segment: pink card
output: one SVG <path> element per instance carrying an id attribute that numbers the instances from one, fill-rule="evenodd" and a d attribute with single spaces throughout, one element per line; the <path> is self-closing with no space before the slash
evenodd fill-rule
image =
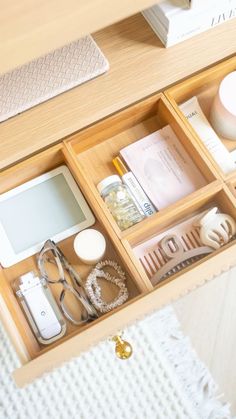
<path id="1" fill-rule="evenodd" d="M 198 189 L 206 185 L 207 182 L 185 149 L 180 142 L 170 126 L 167 126 L 162 129 L 151 134 L 136 142 L 131 144 L 120 151 L 122 156 L 131 170 L 150 199 L 157 209 L 162 209 L 184 197 Z"/>

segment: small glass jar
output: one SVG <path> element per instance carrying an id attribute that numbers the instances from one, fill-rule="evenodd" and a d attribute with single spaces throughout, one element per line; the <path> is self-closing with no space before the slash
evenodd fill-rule
<path id="1" fill-rule="evenodd" d="M 127 186 L 123 184 L 119 176 L 118 175 L 114 175 L 106 178 L 97 185 L 100 194 L 104 200 L 109 210 L 113 216 L 121 230 L 124 230 L 143 220 L 145 217 L 132 197 Z"/>

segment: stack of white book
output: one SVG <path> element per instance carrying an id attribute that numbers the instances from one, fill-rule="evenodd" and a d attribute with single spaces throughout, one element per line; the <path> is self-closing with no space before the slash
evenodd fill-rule
<path id="1" fill-rule="evenodd" d="M 190 7 L 188 0 L 161 0 L 158 4 L 144 11 L 143 15 L 162 42 L 167 47 L 174 45 L 204 31 L 210 29 L 235 17 L 236 17 L 236 0 L 192 0 Z"/>

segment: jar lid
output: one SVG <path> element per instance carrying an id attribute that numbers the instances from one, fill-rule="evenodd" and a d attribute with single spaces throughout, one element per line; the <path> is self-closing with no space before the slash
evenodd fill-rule
<path id="1" fill-rule="evenodd" d="M 74 240 L 74 249 L 77 255 L 84 263 L 89 264 L 94 264 L 102 259 L 105 253 L 106 249 L 106 242 L 105 238 L 102 233 L 97 230 L 93 229 L 85 229 L 77 234 Z"/>
<path id="2" fill-rule="evenodd" d="M 235 97 L 236 87 L 236 71 L 232 71 L 234 72 L 229 73 L 222 81 L 220 85 L 219 92 L 219 97 L 222 104 L 226 110 L 234 116 L 236 116 L 236 101 Z"/>
<path id="3" fill-rule="evenodd" d="M 104 189 L 110 185 L 111 185 L 118 182 L 119 183 L 123 183 L 118 175 L 112 175 L 102 180 L 97 186 L 97 188 L 100 194 L 101 194 Z"/>

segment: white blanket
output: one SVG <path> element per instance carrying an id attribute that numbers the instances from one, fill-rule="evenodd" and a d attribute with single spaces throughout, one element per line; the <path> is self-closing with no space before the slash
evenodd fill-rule
<path id="1" fill-rule="evenodd" d="M 19 366 L 19 362 L 9 341 L 1 327 L 0 330 L 0 419 L 231 419 L 229 405 L 223 405 L 215 395 L 216 387 L 211 376 L 192 349 L 188 339 L 180 330 L 178 321 L 172 308 L 168 307 L 138 322 L 125 330 L 124 338 L 132 343 L 134 354 L 129 360 L 118 360 L 114 354 L 114 343 L 107 341 L 101 343 L 87 352 L 22 389 L 17 389 L 10 375 L 11 370 Z"/>

